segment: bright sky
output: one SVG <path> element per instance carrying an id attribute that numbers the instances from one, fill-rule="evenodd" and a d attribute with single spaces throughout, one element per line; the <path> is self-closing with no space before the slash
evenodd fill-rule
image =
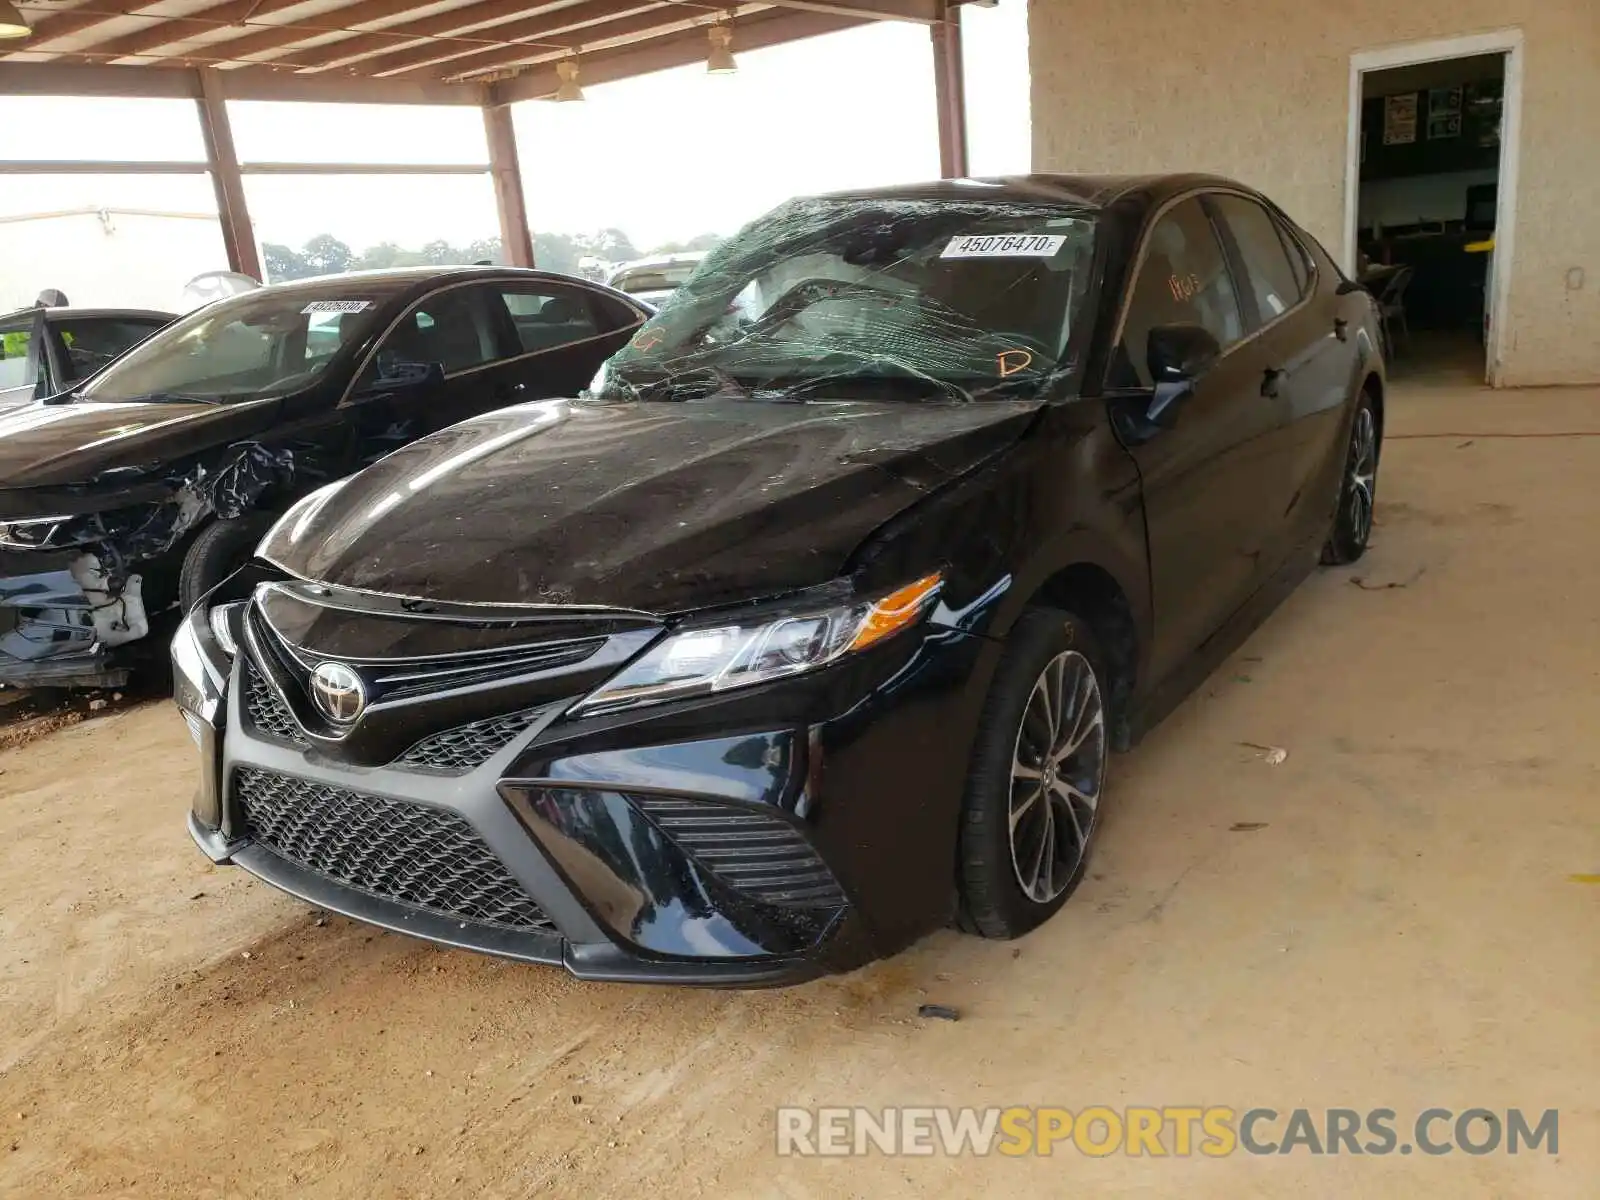
<path id="1" fill-rule="evenodd" d="M 584 104 L 524 103 L 513 109 L 531 221 L 537 229 L 569 234 L 621 227 L 641 248 L 706 232 L 727 233 L 790 195 L 935 177 L 938 165 L 930 40 L 925 26 L 886 22 L 802 42 L 740 54 L 737 75 L 710 76 L 698 65 L 587 89 Z M 459 244 L 498 233 L 491 189 L 486 176 L 380 177 L 251 176 L 245 184 L 259 240 L 295 245 L 328 231 L 359 250 L 383 240 L 414 248 L 439 237 Z M 477 109 L 235 102 L 228 107 L 243 161 L 485 161 L 488 153 Z M 0 97 L 5 155 L 23 158 L 194 159 L 203 154 L 193 105 L 186 101 Z M 964 9 L 971 164 L 975 175 L 1025 171 L 1029 161 L 1025 0 L 1001 0 L 999 7 Z M 214 211 L 209 182 L 203 177 L 32 176 L 0 185 L 0 215 L 90 205 Z"/>

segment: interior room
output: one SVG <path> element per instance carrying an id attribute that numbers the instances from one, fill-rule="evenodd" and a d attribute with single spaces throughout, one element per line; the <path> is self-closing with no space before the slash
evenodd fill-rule
<path id="1" fill-rule="evenodd" d="M 1359 197 L 1357 232 L 1360 278 L 1381 304 L 1394 372 L 1403 374 L 1432 373 L 1484 375 L 1501 152 L 1501 124 L 1506 56 L 1497 53 L 1435 61 L 1362 74 Z"/>

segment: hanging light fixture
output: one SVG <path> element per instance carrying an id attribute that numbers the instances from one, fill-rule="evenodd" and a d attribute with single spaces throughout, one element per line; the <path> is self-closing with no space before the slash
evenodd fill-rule
<path id="1" fill-rule="evenodd" d="M 15 5 L 8 0 L 0 0 L 0 39 L 21 39 L 30 36 L 31 29 Z"/>
<path id="2" fill-rule="evenodd" d="M 585 97 L 579 83 L 579 65 L 576 56 L 556 62 L 556 71 L 560 81 L 553 100 L 560 102 L 574 102 L 583 101 Z"/>
<path id="3" fill-rule="evenodd" d="M 708 74 L 725 75 L 735 73 L 738 69 L 736 60 L 731 50 L 732 27 L 724 17 L 715 24 L 708 27 L 709 49 L 707 59 L 707 70 Z"/>

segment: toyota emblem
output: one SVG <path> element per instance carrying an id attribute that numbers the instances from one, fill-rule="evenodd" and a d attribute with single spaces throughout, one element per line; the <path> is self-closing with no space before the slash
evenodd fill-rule
<path id="1" fill-rule="evenodd" d="M 310 676 L 310 689 L 313 701 L 320 712 L 332 722 L 343 725 L 351 723 L 358 719 L 365 708 L 367 699 L 364 686 L 356 672 L 346 665 L 336 662 L 324 662 L 317 666 Z"/>

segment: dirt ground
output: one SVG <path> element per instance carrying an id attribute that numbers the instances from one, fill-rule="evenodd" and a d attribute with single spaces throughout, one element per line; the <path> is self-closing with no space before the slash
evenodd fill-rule
<path id="1" fill-rule="evenodd" d="M 812 1197 L 1137 1195 L 1595 1196 L 1600 1174 L 1600 939 L 1600 739 L 1600 391 L 1491 392 L 1416 384 L 1393 398 L 1373 552 L 1354 568 L 1319 572 L 1170 720 L 1114 765 L 1106 827 L 1092 876 L 1056 921 L 1017 944 L 940 933 L 892 962 L 790 991 L 736 994 L 580 985 L 560 973 L 434 949 L 314 912 L 195 853 L 183 829 L 193 752 L 181 720 L 163 703 L 111 712 L 0 754 L 0 1188 L 3 1196 Z M 1560 1109 L 1560 1156 L 1088 1158 L 1068 1148 L 1048 1158 L 777 1158 L 773 1108 L 782 1104 L 977 1104 L 1391 1107 L 1407 1118 L 1428 1107 Z M 958 1007 L 958 1024 L 917 1018 L 927 1000 Z M 1287 749 L 1278 766 L 1242 742 Z"/>

